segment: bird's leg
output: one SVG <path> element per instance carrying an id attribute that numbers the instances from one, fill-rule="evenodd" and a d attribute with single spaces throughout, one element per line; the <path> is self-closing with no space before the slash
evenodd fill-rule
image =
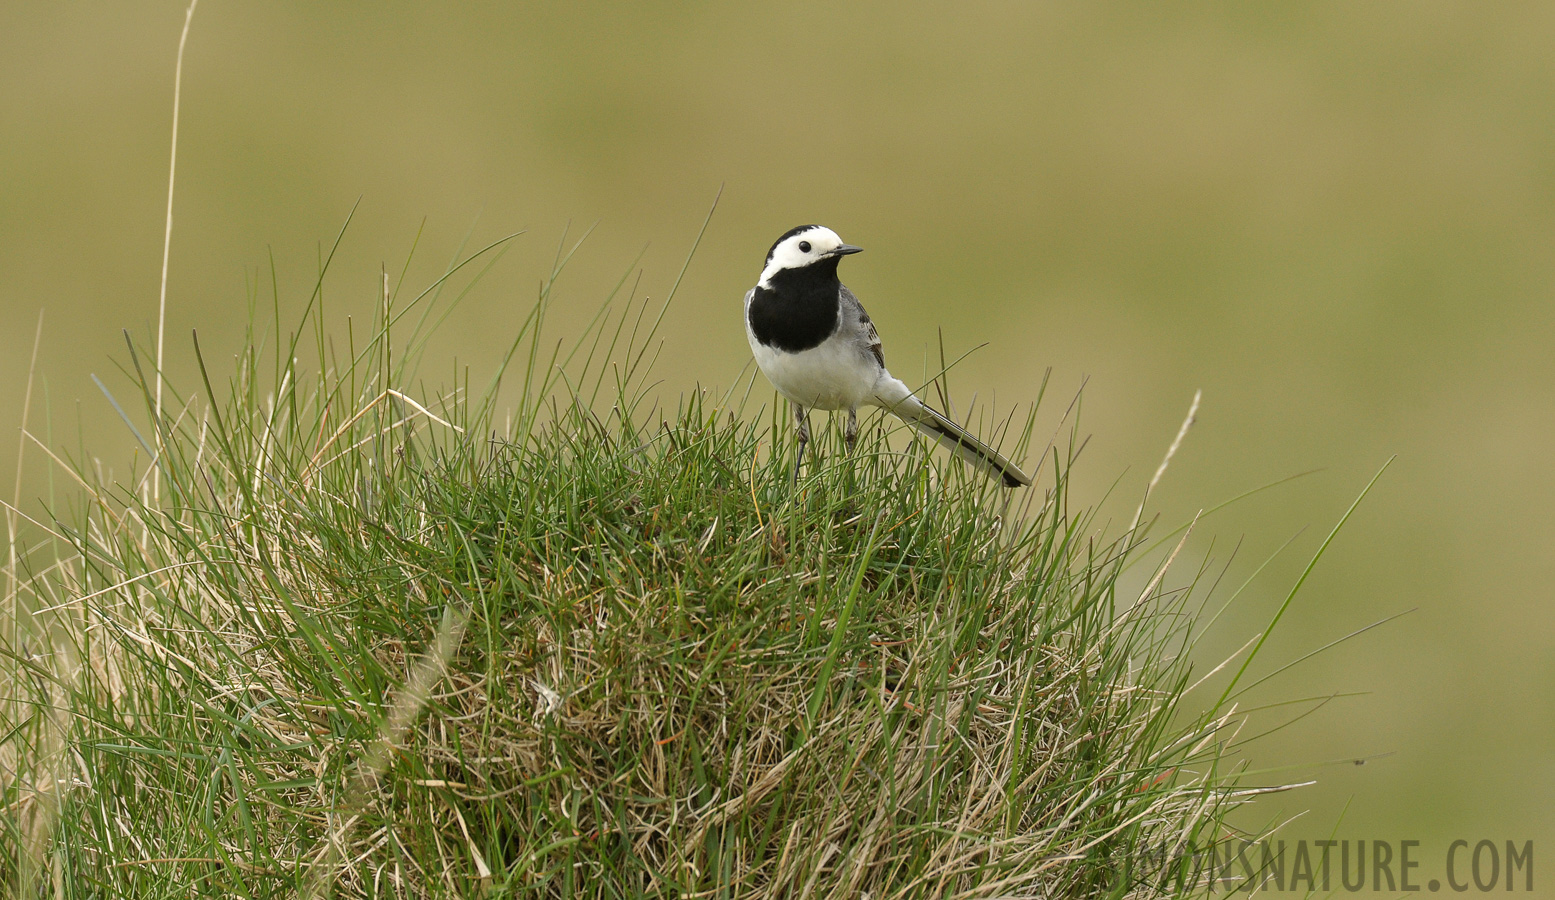
<path id="1" fill-rule="evenodd" d="M 856 443 L 858 432 L 858 426 L 856 409 L 849 408 L 848 415 L 845 431 L 845 439 L 848 456 L 852 455 Z"/>
<path id="2" fill-rule="evenodd" d="M 793 478 L 796 485 L 799 476 L 800 468 L 810 436 L 809 434 L 808 421 L 805 408 L 796 404 L 793 406 L 797 425 L 798 449 Z"/>

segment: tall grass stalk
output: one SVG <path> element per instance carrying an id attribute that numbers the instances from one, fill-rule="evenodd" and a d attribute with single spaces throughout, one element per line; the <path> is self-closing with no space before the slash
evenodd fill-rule
<path id="1" fill-rule="evenodd" d="M 176 168 L 183 58 L 192 19 L 198 0 L 190 0 L 180 37 L 176 58 L 174 91 L 164 243 L 159 294 L 157 329 L 155 348 L 155 362 L 158 375 L 155 385 L 154 413 L 159 419 L 162 414 L 163 382 L 161 375 L 164 359 L 164 343 L 167 288 L 173 220 L 173 203 Z M 160 481 L 156 472 L 151 473 L 153 502 L 160 502 Z"/>

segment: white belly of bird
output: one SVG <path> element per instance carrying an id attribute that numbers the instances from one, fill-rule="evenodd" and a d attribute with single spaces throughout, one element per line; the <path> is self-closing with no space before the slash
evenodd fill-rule
<path id="1" fill-rule="evenodd" d="M 833 337 L 812 349 L 791 353 L 763 346 L 752 337 L 750 341 L 752 351 L 760 369 L 781 394 L 802 407 L 826 410 L 849 409 L 874 402 L 874 391 L 882 372 L 875 360 L 859 349 Z"/>

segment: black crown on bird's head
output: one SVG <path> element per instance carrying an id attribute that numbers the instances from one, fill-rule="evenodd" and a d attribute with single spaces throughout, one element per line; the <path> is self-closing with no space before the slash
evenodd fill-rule
<path id="1" fill-rule="evenodd" d="M 765 258 L 765 263 L 771 263 L 778 248 L 785 240 L 810 230 L 824 227 L 816 224 L 809 224 L 794 227 L 784 233 L 772 244 Z"/>
<path id="2" fill-rule="evenodd" d="M 838 260 L 845 255 L 860 252 L 861 248 L 844 243 L 834 231 L 821 225 L 810 224 L 792 228 L 779 237 L 769 250 L 759 284 L 765 286 L 773 276 L 781 272 L 794 270 L 815 271 L 829 277 L 834 277 Z"/>

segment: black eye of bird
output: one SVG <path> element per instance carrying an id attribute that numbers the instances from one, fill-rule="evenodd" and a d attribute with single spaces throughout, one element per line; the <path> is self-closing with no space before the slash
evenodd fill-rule
<path id="1" fill-rule="evenodd" d="M 810 243 L 807 241 L 802 241 L 797 245 L 800 252 L 806 253 L 810 252 L 812 248 Z"/>

